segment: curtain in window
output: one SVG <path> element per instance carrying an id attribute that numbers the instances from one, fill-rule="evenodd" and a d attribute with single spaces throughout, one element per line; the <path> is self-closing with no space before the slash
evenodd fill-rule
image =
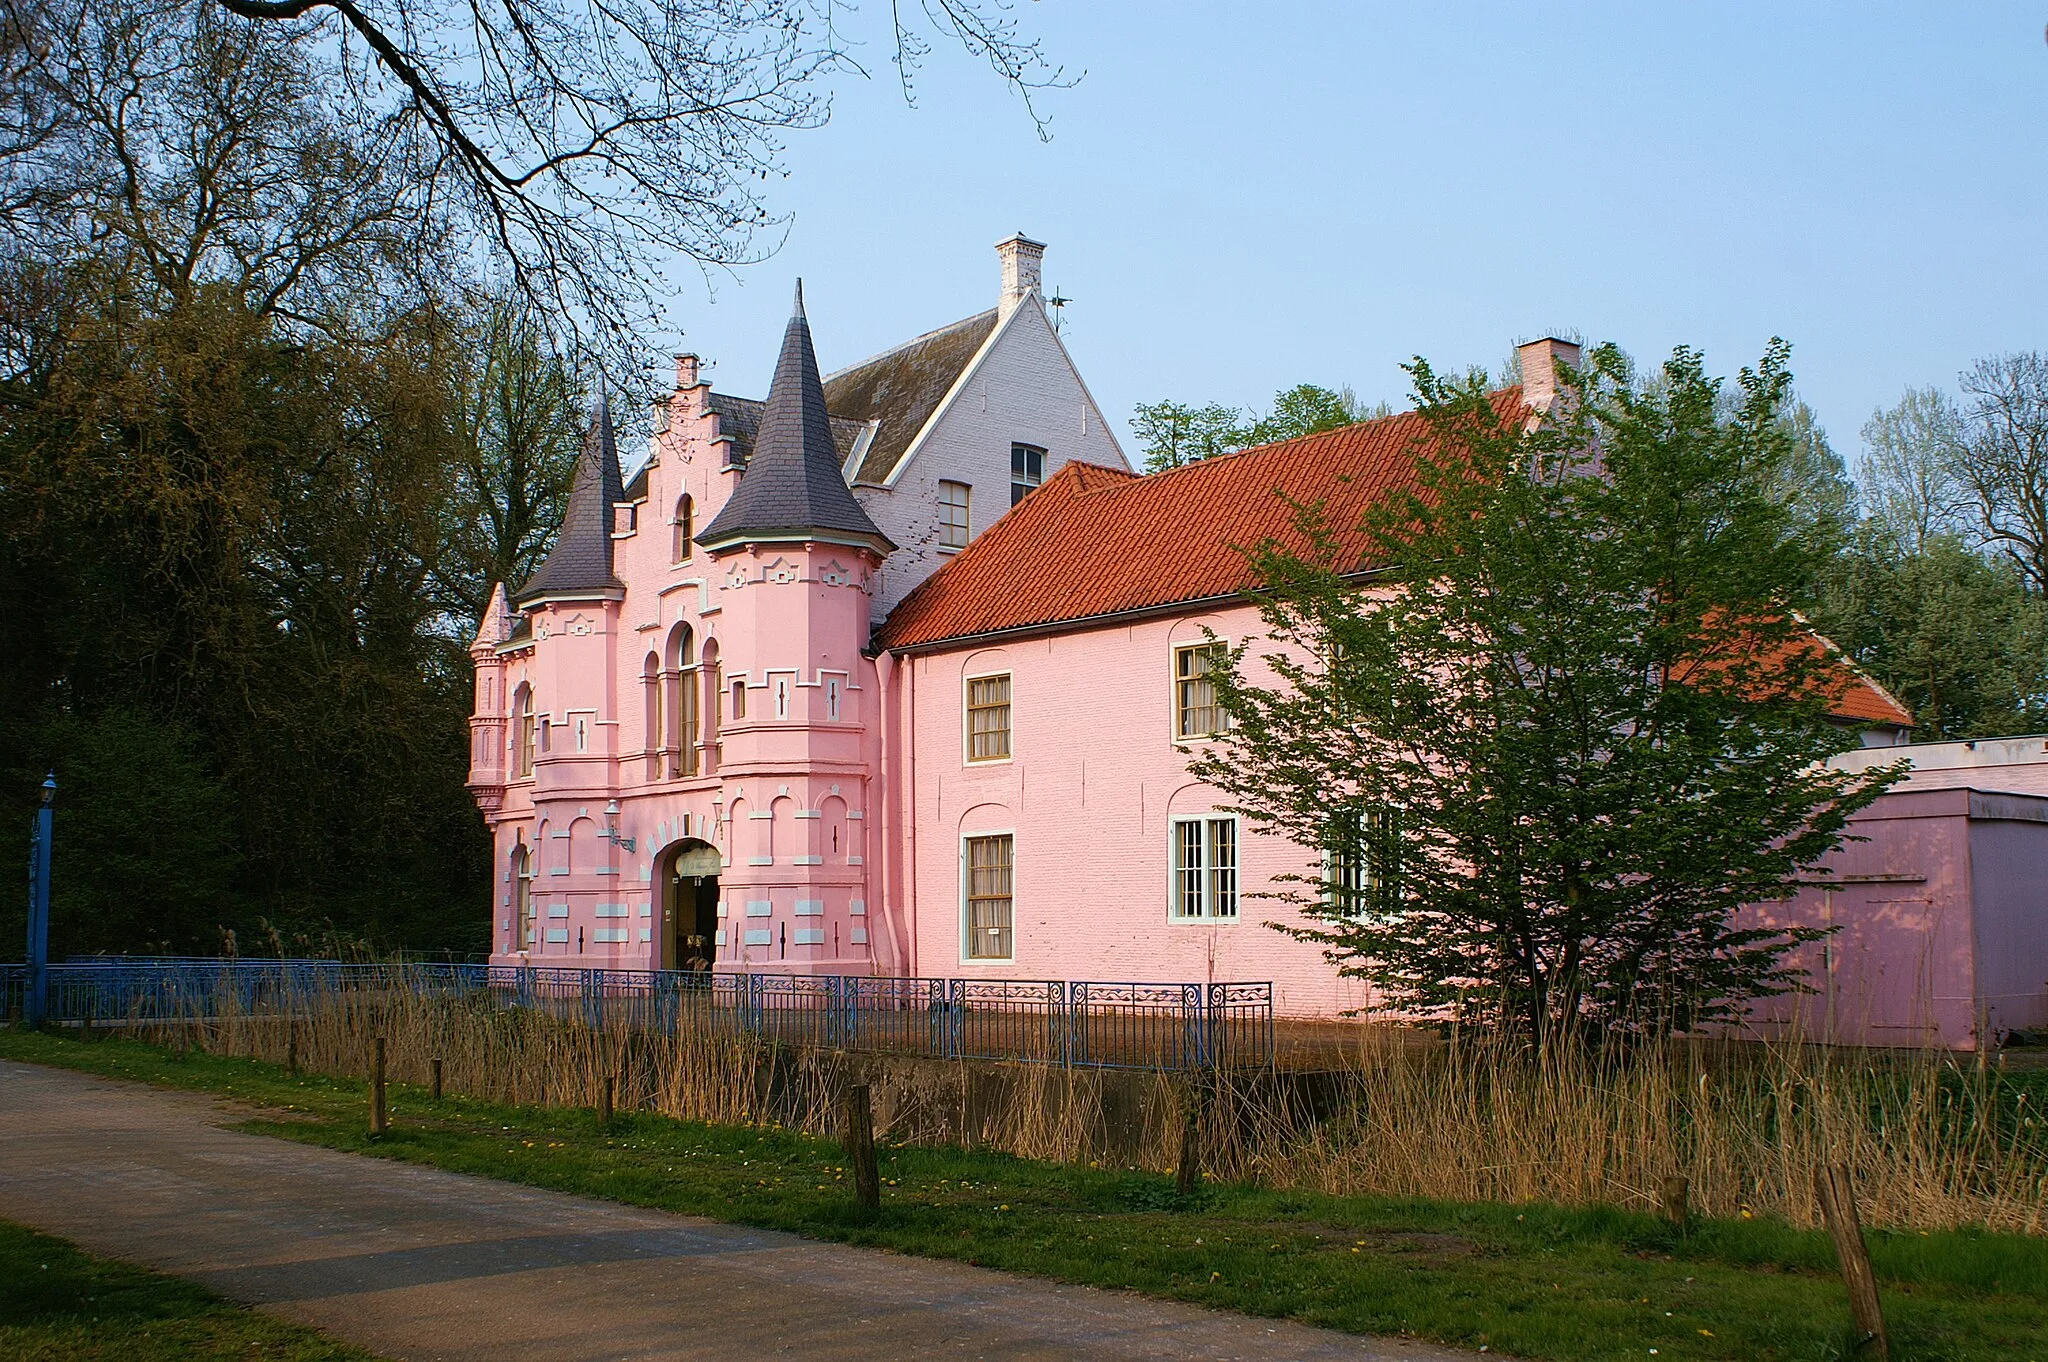
<path id="1" fill-rule="evenodd" d="M 1013 837 L 1006 835 L 968 839 L 968 957 L 978 959 L 1009 959 L 1013 948 Z"/>

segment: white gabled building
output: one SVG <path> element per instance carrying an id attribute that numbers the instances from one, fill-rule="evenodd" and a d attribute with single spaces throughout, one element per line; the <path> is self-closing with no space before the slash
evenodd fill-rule
<path id="1" fill-rule="evenodd" d="M 824 392 L 843 472 L 860 506 L 896 547 L 886 560 L 872 595 L 872 618 L 878 623 L 913 588 L 1069 459 L 1121 469 L 1130 465 L 1048 316 L 1039 287 L 1044 245 L 1017 234 L 997 244 L 1002 286 L 997 305 L 825 376 Z M 713 391 L 698 383 L 698 363 L 693 355 L 680 360 L 677 386 L 666 415 L 711 423 L 701 441 L 722 452 L 714 462 L 727 471 L 745 467 L 763 403 Z M 648 471 L 643 468 L 625 491 L 629 504 L 648 501 Z M 675 508 L 637 506 L 638 517 L 673 523 Z M 701 488 L 694 504 L 707 504 Z"/>

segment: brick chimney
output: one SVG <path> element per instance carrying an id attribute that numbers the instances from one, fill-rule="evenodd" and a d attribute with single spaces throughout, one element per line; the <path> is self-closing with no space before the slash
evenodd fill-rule
<path id="1" fill-rule="evenodd" d="M 1548 410 L 1556 397 L 1561 379 L 1559 363 L 1576 368 L 1581 364 L 1581 347 L 1576 343 L 1554 337 L 1544 337 L 1517 346 L 1524 397 L 1530 407 L 1540 412 Z"/>
<path id="2" fill-rule="evenodd" d="M 999 305 L 1000 315 L 1006 317 L 1028 294 L 1037 290 L 1040 285 L 1042 260 L 1046 245 L 1018 233 L 996 244 L 1002 266 L 1002 292 Z"/>

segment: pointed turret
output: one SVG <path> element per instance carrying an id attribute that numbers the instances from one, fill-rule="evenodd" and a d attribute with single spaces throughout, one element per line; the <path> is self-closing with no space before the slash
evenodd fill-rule
<path id="1" fill-rule="evenodd" d="M 471 646 L 472 655 L 491 653 L 510 636 L 515 618 L 503 584 L 494 584 L 486 610 L 482 617 L 477 635 Z"/>
<path id="2" fill-rule="evenodd" d="M 544 596 L 599 595 L 617 591 L 621 586 L 613 571 L 613 507 L 624 500 L 623 480 L 607 399 L 601 396 L 593 407 L 591 423 L 575 473 L 559 538 L 544 562 L 513 596 L 520 604 Z"/>
<path id="3" fill-rule="evenodd" d="M 832 434 L 799 283 L 779 359 L 743 479 L 713 520 L 696 539 L 711 550 L 752 542 L 818 540 L 859 545 L 884 556 L 894 548 L 857 502 L 844 479 Z"/>

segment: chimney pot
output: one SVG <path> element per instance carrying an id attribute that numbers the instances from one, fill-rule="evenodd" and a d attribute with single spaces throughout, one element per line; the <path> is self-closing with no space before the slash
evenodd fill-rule
<path id="1" fill-rule="evenodd" d="M 1001 315 L 1006 316 L 1029 294 L 1038 290 L 1040 284 L 1042 260 L 1046 247 L 1044 243 L 1029 239 L 1020 232 L 998 243 L 997 248 L 1002 266 L 1002 292 L 999 306 Z"/>
<path id="2" fill-rule="evenodd" d="M 675 355 L 676 375 L 676 389 L 681 390 L 695 387 L 699 380 L 699 357 L 691 352 Z"/>
<path id="3" fill-rule="evenodd" d="M 1561 377 L 1559 370 L 1560 363 L 1577 369 L 1581 362 L 1581 348 L 1577 343 L 1555 337 L 1543 337 L 1517 346 L 1521 370 L 1524 400 L 1531 408 L 1540 412 L 1548 410 L 1556 398 Z"/>

